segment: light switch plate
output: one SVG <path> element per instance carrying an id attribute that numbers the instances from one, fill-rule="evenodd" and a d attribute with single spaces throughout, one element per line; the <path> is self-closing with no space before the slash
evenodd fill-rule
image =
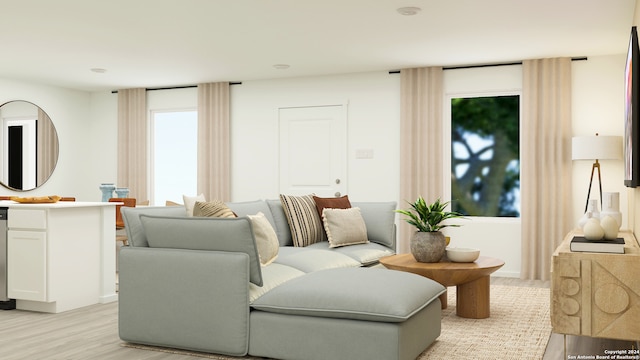
<path id="1" fill-rule="evenodd" d="M 357 159 L 372 159 L 373 157 L 373 149 L 357 149 L 355 153 L 356 160 Z"/>

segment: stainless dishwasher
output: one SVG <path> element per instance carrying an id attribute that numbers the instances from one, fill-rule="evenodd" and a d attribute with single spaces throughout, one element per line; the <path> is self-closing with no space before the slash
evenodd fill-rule
<path id="1" fill-rule="evenodd" d="M 8 208 L 0 208 L 0 309 L 7 310 L 15 309 L 15 299 L 8 299 L 8 278 L 7 274 L 8 266 L 8 255 L 7 226 Z"/>

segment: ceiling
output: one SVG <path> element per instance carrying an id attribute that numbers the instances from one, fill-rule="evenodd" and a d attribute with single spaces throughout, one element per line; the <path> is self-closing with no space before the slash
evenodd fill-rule
<path id="1" fill-rule="evenodd" d="M 625 53 L 637 0 L 179 0 L 0 0 L 0 44 L 0 77 L 87 91 L 101 91 L 135 87 L 160 87 L 190 85 L 202 82 L 236 81 L 394 70 L 402 68 L 438 65 L 453 66 L 510 62 L 533 58 L 564 56 L 576 57 Z M 395 9 L 407 6 L 420 7 L 421 11 L 412 16 L 401 16 Z M 289 64 L 289 69 L 275 69 L 274 64 Z M 107 70 L 102 73 L 90 71 L 95 68 Z"/>

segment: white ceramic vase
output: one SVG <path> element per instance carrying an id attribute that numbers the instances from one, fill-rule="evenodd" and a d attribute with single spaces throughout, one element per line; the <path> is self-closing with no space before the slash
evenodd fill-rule
<path id="1" fill-rule="evenodd" d="M 596 199 L 593 199 L 589 200 L 589 205 L 586 212 L 583 215 L 578 222 L 578 227 L 582 229 L 587 222 L 590 218 L 600 219 L 600 215 L 601 215 L 598 209 L 598 200 Z"/>
<path id="2" fill-rule="evenodd" d="M 622 216 L 619 210 L 619 192 L 603 192 L 602 206 L 602 210 L 600 214 L 601 219 L 606 216 L 610 216 L 615 219 L 618 225 L 618 229 L 622 226 Z"/>

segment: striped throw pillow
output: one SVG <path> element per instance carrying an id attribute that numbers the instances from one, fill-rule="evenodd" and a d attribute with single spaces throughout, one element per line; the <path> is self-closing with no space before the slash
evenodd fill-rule
<path id="1" fill-rule="evenodd" d="M 290 228 L 294 247 L 304 247 L 314 243 L 325 240 L 325 235 L 322 222 L 316 208 L 312 195 L 296 196 L 284 195 L 280 194 L 280 199 Z"/>
<path id="2" fill-rule="evenodd" d="M 196 201 L 194 206 L 193 217 L 209 217 L 232 218 L 237 216 L 227 206 L 224 202 L 219 200 L 213 200 L 215 201 L 205 202 Z"/>

